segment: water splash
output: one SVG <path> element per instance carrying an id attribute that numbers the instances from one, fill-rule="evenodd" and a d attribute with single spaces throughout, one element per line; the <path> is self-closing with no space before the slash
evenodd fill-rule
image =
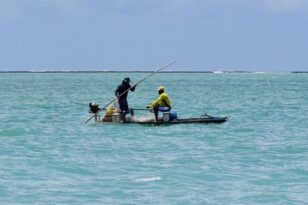
<path id="1" fill-rule="evenodd" d="M 146 182 L 157 181 L 161 180 L 161 177 L 153 177 L 149 178 L 146 178 L 136 179 L 135 182 Z"/>
<path id="2" fill-rule="evenodd" d="M 136 122 L 147 122 L 154 121 L 155 120 L 153 116 L 142 116 L 140 117 L 136 117 L 130 118 L 131 121 Z"/>

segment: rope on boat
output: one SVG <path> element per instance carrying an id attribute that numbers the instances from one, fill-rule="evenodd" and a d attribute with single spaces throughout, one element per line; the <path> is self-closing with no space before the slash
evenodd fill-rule
<path id="1" fill-rule="evenodd" d="M 204 113 L 200 115 L 200 118 L 215 118 L 211 116 L 206 113 Z"/>

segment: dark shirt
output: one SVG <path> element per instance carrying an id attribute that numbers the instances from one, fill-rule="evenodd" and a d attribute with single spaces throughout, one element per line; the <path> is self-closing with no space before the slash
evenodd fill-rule
<path id="1" fill-rule="evenodd" d="M 123 84 L 119 85 L 115 92 L 116 97 L 117 96 L 123 94 L 121 93 L 125 93 L 120 97 L 120 99 L 127 99 L 128 92 L 128 89 L 132 91 L 136 90 L 135 89 L 135 86 L 133 87 L 132 88 L 130 84 L 122 83 Z M 127 91 L 126 93 L 123 92 Z"/>

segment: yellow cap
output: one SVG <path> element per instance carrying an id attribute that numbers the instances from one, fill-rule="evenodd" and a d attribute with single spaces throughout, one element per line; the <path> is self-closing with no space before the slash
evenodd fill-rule
<path id="1" fill-rule="evenodd" d="M 160 91 L 160 90 L 164 90 L 164 87 L 163 86 L 159 86 L 157 90 Z"/>

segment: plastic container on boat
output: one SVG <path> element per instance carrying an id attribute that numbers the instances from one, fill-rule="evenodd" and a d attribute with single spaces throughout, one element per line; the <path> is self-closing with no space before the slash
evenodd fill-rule
<path id="1" fill-rule="evenodd" d="M 116 113 L 112 115 L 112 122 L 120 122 L 120 114 L 118 113 Z"/>
<path id="2" fill-rule="evenodd" d="M 170 120 L 170 112 L 164 112 L 163 115 L 163 122 L 169 122 Z"/>

